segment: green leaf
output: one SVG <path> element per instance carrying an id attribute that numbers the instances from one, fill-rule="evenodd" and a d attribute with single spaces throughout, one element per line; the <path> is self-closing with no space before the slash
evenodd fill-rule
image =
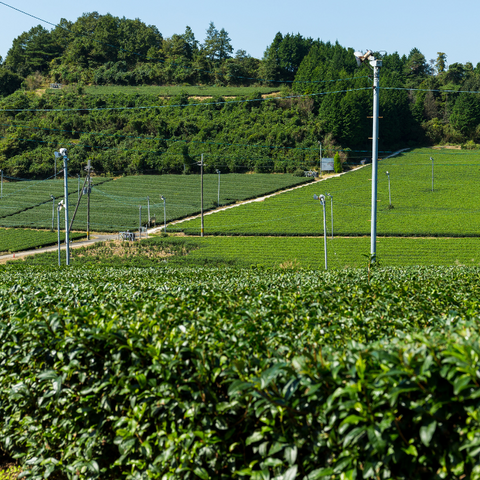
<path id="1" fill-rule="evenodd" d="M 293 465 L 296 461 L 298 452 L 298 448 L 295 446 L 291 446 L 293 447 L 289 447 L 285 448 L 285 451 L 284 456 L 286 461 L 291 465 Z"/>
<path id="2" fill-rule="evenodd" d="M 431 419 L 426 420 L 420 428 L 420 438 L 423 444 L 428 447 L 430 444 L 432 438 L 437 426 L 437 422 L 433 419 L 429 418 Z"/>
<path id="3" fill-rule="evenodd" d="M 210 478 L 208 472 L 203 468 L 197 467 L 199 468 L 194 469 L 194 473 L 203 480 L 207 480 Z"/>
<path id="4" fill-rule="evenodd" d="M 298 467 L 296 465 L 292 467 L 291 467 L 283 474 L 282 479 L 285 480 L 293 480 L 296 478 L 297 470 Z"/>
<path id="5" fill-rule="evenodd" d="M 245 443 L 246 443 L 247 446 L 251 444 L 259 441 L 263 439 L 264 437 L 263 433 L 259 431 L 257 431 L 247 438 Z"/>

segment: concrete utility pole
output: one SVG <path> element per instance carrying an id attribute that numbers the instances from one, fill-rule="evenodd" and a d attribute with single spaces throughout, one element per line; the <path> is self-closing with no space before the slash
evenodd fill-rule
<path id="1" fill-rule="evenodd" d="M 92 170 L 91 164 L 91 160 L 88 160 L 87 167 L 84 168 L 87 172 L 87 179 L 88 177 L 87 186 L 87 240 L 90 240 L 90 204 L 91 182 L 91 173 L 93 169 Z"/>
<path id="2" fill-rule="evenodd" d="M 378 146 L 379 124 L 379 91 L 380 69 L 382 66 L 382 61 L 377 59 L 372 55 L 372 51 L 368 50 L 366 54 L 359 52 L 354 53 L 359 67 L 364 61 L 368 60 L 369 64 L 373 67 L 374 73 L 373 96 L 373 119 L 372 154 L 372 195 L 371 218 L 371 261 L 376 262 L 376 246 L 377 224 L 377 188 L 378 166 Z"/>
<path id="3" fill-rule="evenodd" d="M 201 165 L 200 163 L 201 169 L 201 237 L 205 236 L 204 235 L 204 221 L 203 202 L 203 175 L 204 165 L 203 158 L 203 154 L 201 154 Z"/>
<path id="4" fill-rule="evenodd" d="M 63 157 L 64 179 L 64 192 L 65 224 L 65 233 L 66 255 L 66 265 L 69 266 L 70 264 L 69 233 L 69 227 L 68 196 L 68 171 L 67 166 L 68 164 L 67 149 L 63 148 L 58 151 Z"/>
<path id="5" fill-rule="evenodd" d="M 63 203 L 64 202 L 60 202 L 58 205 L 57 210 L 57 221 L 58 241 L 58 266 L 61 266 L 61 255 L 60 236 L 60 211 L 62 207 Z"/>

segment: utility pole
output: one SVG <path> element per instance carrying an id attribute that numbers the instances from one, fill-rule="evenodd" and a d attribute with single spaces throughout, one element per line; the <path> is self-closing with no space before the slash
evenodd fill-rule
<path id="1" fill-rule="evenodd" d="M 216 173 L 218 174 L 218 196 L 217 207 L 221 206 L 220 205 L 220 178 L 221 174 L 220 170 L 216 169 Z"/>
<path id="2" fill-rule="evenodd" d="M 331 237 L 333 241 L 334 230 L 334 226 L 333 209 L 333 198 L 331 194 L 328 193 L 326 194 L 329 198 L 330 196 L 331 204 L 331 226 L 332 230 Z"/>
<path id="3" fill-rule="evenodd" d="M 142 207 L 140 204 L 139 209 L 139 238 L 141 241 L 141 213 Z"/>
<path id="4" fill-rule="evenodd" d="M 320 159 L 319 172 L 320 177 L 321 175 L 322 167 L 321 163 L 322 165 L 322 145 L 320 141 L 318 141 L 319 146 L 320 150 Z"/>
<path id="5" fill-rule="evenodd" d="M 61 255 L 60 236 L 60 211 L 62 207 L 62 203 L 61 201 L 58 205 L 57 210 L 57 221 L 58 241 L 58 266 L 61 266 Z"/>
<path id="6" fill-rule="evenodd" d="M 203 169 L 204 171 L 203 152 L 201 155 L 201 237 L 205 236 L 204 235 L 204 219 L 203 204 L 204 206 L 203 199 Z"/>
<path id="7" fill-rule="evenodd" d="M 55 198 L 51 193 L 50 196 L 52 199 L 52 229 L 51 227 L 52 233 L 54 230 L 54 218 L 55 202 Z"/>
<path id="8" fill-rule="evenodd" d="M 432 193 L 434 190 L 434 161 L 433 157 L 430 157 L 430 159 L 432 162 Z"/>
<path id="9" fill-rule="evenodd" d="M 91 160 L 88 160 L 87 167 L 84 168 L 87 172 L 88 183 L 87 184 L 87 240 L 90 240 L 90 204 L 91 182 L 91 171 L 93 170 L 91 166 Z"/>
<path id="10" fill-rule="evenodd" d="M 80 174 L 77 174 L 78 183 L 77 188 L 77 198 L 78 196 L 77 200 L 81 199 L 80 198 Z"/>
<path id="11" fill-rule="evenodd" d="M 164 213 L 164 232 L 165 234 L 167 230 L 166 219 L 166 200 L 164 196 L 162 194 L 161 197 L 162 201 L 163 199 Z"/>
<path id="12" fill-rule="evenodd" d="M 0 170 L 1 174 L 1 188 L 0 197 L 3 198 L 3 170 Z"/>
<path id="13" fill-rule="evenodd" d="M 372 154 L 372 195 L 371 218 L 371 248 L 370 255 L 372 263 L 376 261 L 376 246 L 377 224 L 377 188 L 378 166 L 378 146 L 379 124 L 379 91 L 380 69 L 382 66 L 382 61 L 375 58 L 372 51 L 368 50 L 366 54 L 359 52 L 354 53 L 359 67 L 364 61 L 368 61 L 374 71 L 373 98 L 373 119 Z"/>
<path id="14" fill-rule="evenodd" d="M 373 127 L 372 150 L 372 206 L 371 229 L 371 257 L 373 261 L 376 261 L 376 246 L 377 224 L 377 188 L 378 166 L 378 146 L 379 124 L 379 90 L 380 68 L 382 65 L 382 61 L 374 59 L 374 60 L 369 61 L 374 68 L 373 106 Z"/>
<path id="15" fill-rule="evenodd" d="M 315 200 L 319 200 L 323 208 L 323 218 L 324 240 L 324 244 L 325 266 L 325 270 L 329 269 L 328 268 L 327 244 L 327 239 L 326 218 L 326 209 L 325 204 L 326 206 L 325 196 L 323 195 L 317 196 L 315 193 L 313 197 Z"/>
<path id="16" fill-rule="evenodd" d="M 60 154 L 61 152 L 63 156 L 64 178 L 64 188 L 65 210 L 65 232 L 66 254 L 66 265 L 68 266 L 70 265 L 69 236 L 69 226 L 68 203 L 68 173 L 67 166 L 68 160 L 67 153 L 66 149 L 60 149 Z M 61 151 L 64 150 L 64 153 Z"/>
<path id="17" fill-rule="evenodd" d="M 147 201 L 148 217 L 148 225 L 150 228 L 151 223 L 150 208 L 150 203 L 149 196 L 147 196 Z"/>

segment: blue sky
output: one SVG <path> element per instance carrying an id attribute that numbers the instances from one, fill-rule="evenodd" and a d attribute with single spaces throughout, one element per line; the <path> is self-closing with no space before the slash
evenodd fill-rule
<path id="1" fill-rule="evenodd" d="M 276 33 L 299 33 L 306 37 L 320 38 L 325 41 L 338 42 L 343 46 L 364 51 L 368 49 L 406 54 L 414 47 L 418 48 L 428 60 L 436 58 L 438 50 L 447 53 L 447 64 L 457 62 L 464 63 L 470 61 L 475 66 L 480 60 L 480 52 L 477 47 L 480 2 L 476 0 L 459 0 L 455 2 L 416 0 L 405 0 L 398 2 L 372 0 L 365 2 L 349 0 L 288 0 L 245 0 L 238 2 L 219 0 L 136 1 L 116 0 L 48 1 L 43 3 L 36 0 L 6 0 L 5 3 L 55 24 L 62 17 L 72 21 L 85 12 L 97 11 L 101 14 L 110 13 L 115 16 L 140 19 L 146 23 L 156 25 L 165 38 L 175 33 L 183 33 L 187 24 L 192 28 L 197 39 L 202 43 L 209 22 L 213 21 L 218 29 L 223 28 L 229 33 L 234 50 L 243 49 L 254 57 L 261 58 L 265 49 L 272 41 Z M 41 22 L 0 4 L 0 15 L 2 26 L 0 30 L 0 55 L 5 58 L 14 38 Z"/>

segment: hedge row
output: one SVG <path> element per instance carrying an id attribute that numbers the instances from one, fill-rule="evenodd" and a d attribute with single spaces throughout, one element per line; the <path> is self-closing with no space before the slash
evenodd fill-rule
<path id="1" fill-rule="evenodd" d="M 239 271 L 232 270 L 94 269 L 68 271 L 6 270 L 0 274 L 3 281 L 0 336 L 0 448 L 25 462 L 30 478 L 46 478 L 57 470 L 72 478 L 102 478 L 229 479 L 238 477 L 260 479 L 380 478 L 385 479 L 480 478 L 478 459 L 480 451 L 479 404 L 478 269 L 412 269 L 375 271 L 369 284 L 364 272 L 342 272 L 334 274 Z"/>

